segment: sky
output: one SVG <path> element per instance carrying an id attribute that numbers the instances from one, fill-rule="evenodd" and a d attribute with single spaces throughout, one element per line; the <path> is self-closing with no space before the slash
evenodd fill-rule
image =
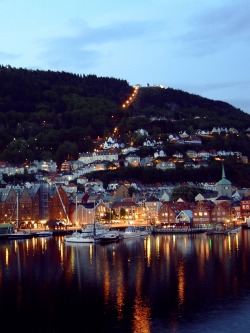
<path id="1" fill-rule="evenodd" d="M 110 77 L 125 80 L 132 86 L 160 85 L 181 90 L 214 100 L 224 101 L 250 114 L 250 0 L 93 0 L 89 1 L 83 0 L 0 0 L 0 65 L 37 70 L 61 71 L 85 75 L 91 74 L 101 77 Z"/>

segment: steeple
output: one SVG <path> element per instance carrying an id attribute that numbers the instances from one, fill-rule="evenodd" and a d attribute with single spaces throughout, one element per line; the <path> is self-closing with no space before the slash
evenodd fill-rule
<path id="1" fill-rule="evenodd" d="M 226 179 L 225 173 L 224 164 L 222 164 L 222 178 L 216 185 L 218 193 L 218 194 L 217 198 L 222 197 L 228 197 L 230 200 L 232 196 L 232 185 L 230 181 Z"/>
<path id="2" fill-rule="evenodd" d="M 226 178 L 225 175 L 225 170 L 223 162 L 222 164 L 222 179 Z"/>

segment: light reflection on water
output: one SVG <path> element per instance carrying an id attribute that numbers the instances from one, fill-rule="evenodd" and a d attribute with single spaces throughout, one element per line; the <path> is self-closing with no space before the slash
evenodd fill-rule
<path id="1" fill-rule="evenodd" d="M 239 234 L 226 236 L 216 235 L 211 237 L 204 235 L 159 235 L 125 240 L 112 244 L 65 244 L 62 236 L 47 238 L 36 238 L 25 240 L 0 240 L 0 310 L 3 318 L 10 319 L 10 332 L 65 332 L 77 330 L 80 322 L 84 322 L 83 332 L 131 332 L 135 333 L 194 332 L 232 332 L 236 329 L 243 333 L 249 331 L 250 321 L 248 314 L 250 306 L 250 230 L 242 230 Z M 30 325 L 25 322 L 28 316 Z"/>

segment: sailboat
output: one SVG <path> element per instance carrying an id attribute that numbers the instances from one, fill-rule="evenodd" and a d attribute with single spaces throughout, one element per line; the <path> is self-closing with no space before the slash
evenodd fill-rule
<path id="1" fill-rule="evenodd" d="M 73 234 L 64 238 L 65 243 L 94 243 L 95 241 L 95 232 L 91 233 L 92 234 L 87 234 L 87 235 L 81 232 L 78 232 L 77 228 L 73 233 Z M 77 195 L 76 197 L 76 222 L 77 220 Z"/>
<path id="2" fill-rule="evenodd" d="M 81 233 L 77 232 L 78 233 L 73 233 L 73 234 L 64 238 L 65 243 L 94 243 L 96 241 L 93 235 L 86 236 Z"/>
<path id="3" fill-rule="evenodd" d="M 19 231 L 19 195 L 17 192 L 16 212 L 17 210 L 16 223 L 16 228 L 14 232 L 9 234 L 8 237 L 8 239 L 24 239 L 31 238 L 35 235 L 33 233 L 26 231 Z"/>

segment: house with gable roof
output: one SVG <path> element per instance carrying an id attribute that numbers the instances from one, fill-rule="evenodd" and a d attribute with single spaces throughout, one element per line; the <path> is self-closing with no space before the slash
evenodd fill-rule
<path id="1" fill-rule="evenodd" d="M 202 200 L 204 201 L 199 201 L 196 205 L 193 210 L 193 226 L 196 227 L 205 227 L 210 226 L 211 222 L 212 209 L 213 209 L 215 205 L 212 201 L 208 200 Z"/>
<path id="2" fill-rule="evenodd" d="M 190 207 L 191 206 L 187 203 L 182 201 L 183 202 L 163 202 L 159 210 L 158 219 L 161 224 L 175 224 L 176 222 L 176 218 L 180 212 L 184 210 L 188 210 Z"/>
<path id="3" fill-rule="evenodd" d="M 129 193 L 128 187 L 123 184 L 118 184 L 117 188 L 114 190 L 114 194 L 115 198 L 128 198 L 130 196 Z"/>
<path id="4" fill-rule="evenodd" d="M 155 159 L 161 157 L 166 157 L 166 153 L 161 149 L 162 150 L 156 150 L 158 151 L 154 152 L 154 157 Z"/>
<path id="5" fill-rule="evenodd" d="M 135 154 L 136 153 L 132 153 L 128 155 L 127 155 L 125 159 L 128 163 L 130 165 L 135 166 L 139 166 L 140 164 L 140 156 Z"/>
<path id="6" fill-rule="evenodd" d="M 193 214 L 192 210 L 182 210 L 176 217 L 176 224 L 179 225 L 185 225 L 192 226 L 193 218 Z"/>
<path id="7" fill-rule="evenodd" d="M 212 210 L 211 216 L 211 220 L 212 224 L 216 224 L 221 223 L 230 224 L 236 219 L 237 215 L 235 210 L 233 206 L 231 206 L 231 204 L 225 201 L 219 203 L 217 203 Z"/>

